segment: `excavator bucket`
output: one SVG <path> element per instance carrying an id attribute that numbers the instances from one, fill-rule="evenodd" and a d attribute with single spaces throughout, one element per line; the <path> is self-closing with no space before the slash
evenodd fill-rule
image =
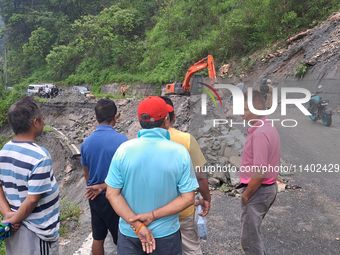
<path id="1" fill-rule="evenodd" d="M 215 84 L 216 78 L 216 72 L 214 64 L 214 60 L 212 56 L 210 55 L 208 55 L 207 59 L 208 69 L 210 80 L 211 85 Z"/>

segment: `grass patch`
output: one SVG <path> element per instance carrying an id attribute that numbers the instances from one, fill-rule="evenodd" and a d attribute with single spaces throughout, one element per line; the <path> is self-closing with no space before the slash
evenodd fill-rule
<path id="1" fill-rule="evenodd" d="M 34 97 L 34 100 L 37 102 L 49 102 L 49 99 L 45 99 L 38 97 Z"/>
<path id="2" fill-rule="evenodd" d="M 295 70 L 295 78 L 303 78 L 307 72 L 307 67 L 305 63 L 303 62 L 299 64 Z"/>
<path id="3" fill-rule="evenodd" d="M 225 191 L 228 189 L 225 183 L 224 182 L 220 188 L 220 190 Z"/>
<path id="4" fill-rule="evenodd" d="M 1 246 L 0 253 L 0 255 L 6 255 L 5 245 L 4 241 Z"/>
<path id="5" fill-rule="evenodd" d="M 55 130 L 53 128 L 47 125 L 45 125 L 43 129 L 44 134 L 46 132 L 52 132 Z"/>
<path id="6" fill-rule="evenodd" d="M 66 238 L 68 237 L 68 234 L 70 230 L 71 230 L 75 227 L 79 226 L 80 222 L 80 220 L 81 210 L 79 205 L 75 205 L 71 202 L 66 202 L 64 201 L 65 197 L 61 200 L 60 207 L 60 228 L 59 233 L 61 237 Z"/>

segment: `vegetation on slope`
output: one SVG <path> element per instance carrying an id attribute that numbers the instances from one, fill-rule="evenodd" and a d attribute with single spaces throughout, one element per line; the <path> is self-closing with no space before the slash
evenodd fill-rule
<path id="1" fill-rule="evenodd" d="M 169 82 L 175 75 L 179 80 L 183 79 L 186 70 L 195 62 L 210 54 L 215 57 L 216 67 L 233 59 L 242 59 L 260 48 L 269 46 L 273 41 L 282 39 L 301 30 L 312 27 L 322 21 L 334 11 L 338 11 L 340 4 L 337 0 L 215 0 L 209 2 L 202 0 L 103 0 L 99 1 L 81 0 L 0 0 L 0 12 L 5 24 L 0 33 L 7 36 L 5 48 L 7 49 L 9 86 L 20 84 L 20 88 L 25 88 L 29 83 L 57 81 L 61 84 L 92 84 L 92 92 L 99 93 L 102 84 L 114 82 L 127 82 L 140 81 L 159 85 Z M 4 111 L 17 96 L 15 92 L 1 107 L 0 121 L 4 119 Z"/>

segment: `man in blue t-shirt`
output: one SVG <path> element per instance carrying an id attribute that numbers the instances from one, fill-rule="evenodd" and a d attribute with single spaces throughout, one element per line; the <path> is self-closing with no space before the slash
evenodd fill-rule
<path id="1" fill-rule="evenodd" d="M 117 240 L 119 216 L 115 213 L 105 195 L 107 186 L 104 181 L 107 175 L 112 158 L 119 146 L 124 142 L 128 140 L 126 136 L 120 134 L 115 131 L 114 127 L 117 117 L 117 108 L 114 102 L 109 99 L 100 99 L 95 107 L 96 119 L 99 124 L 96 129 L 84 142 L 81 147 L 81 159 L 87 184 L 87 190 L 84 194 L 89 201 L 91 212 L 91 218 L 93 239 L 92 252 L 93 255 L 104 255 L 104 243 L 108 230 L 109 230 L 113 238 L 114 243 L 117 244 Z"/>
<path id="2" fill-rule="evenodd" d="M 172 107 L 159 97 L 148 97 L 139 104 L 138 111 L 138 118 L 143 129 L 139 131 L 138 138 L 129 141 L 121 145 L 113 157 L 107 177 L 105 181 L 108 186 L 106 195 L 112 206 L 120 217 L 117 250 L 117 255 L 152 253 L 154 255 L 182 255 L 180 228 L 178 213 L 194 203 L 194 191 L 198 186 L 189 153 L 185 147 L 170 140 L 168 129 L 170 122 L 168 113 L 173 111 Z M 137 214 L 148 213 L 151 217 L 146 221 L 132 220 Z"/>

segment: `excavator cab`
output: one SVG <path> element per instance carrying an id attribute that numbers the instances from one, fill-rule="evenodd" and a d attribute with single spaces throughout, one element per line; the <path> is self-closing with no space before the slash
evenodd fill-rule
<path id="1" fill-rule="evenodd" d="M 183 93 L 183 86 L 182 88 L 183 83 L 175 83 L 174 86 L 174 93 L 178 94 Z"/>
<path id="2" fill-rule="evenodd" d="M 183 94 L 183 86 L 182 88 L 183 83 L 173 83 L 171 84 L 167 84 L 166 87 L 166 93 L 169 94 Z"/>
<path id="3" fill-rule="evenodd" d="M 166 87 L 166 93 L 174 93 L 174 85 L 176 84 L 173 83 L 171 84 L 167 84 Z"/>

